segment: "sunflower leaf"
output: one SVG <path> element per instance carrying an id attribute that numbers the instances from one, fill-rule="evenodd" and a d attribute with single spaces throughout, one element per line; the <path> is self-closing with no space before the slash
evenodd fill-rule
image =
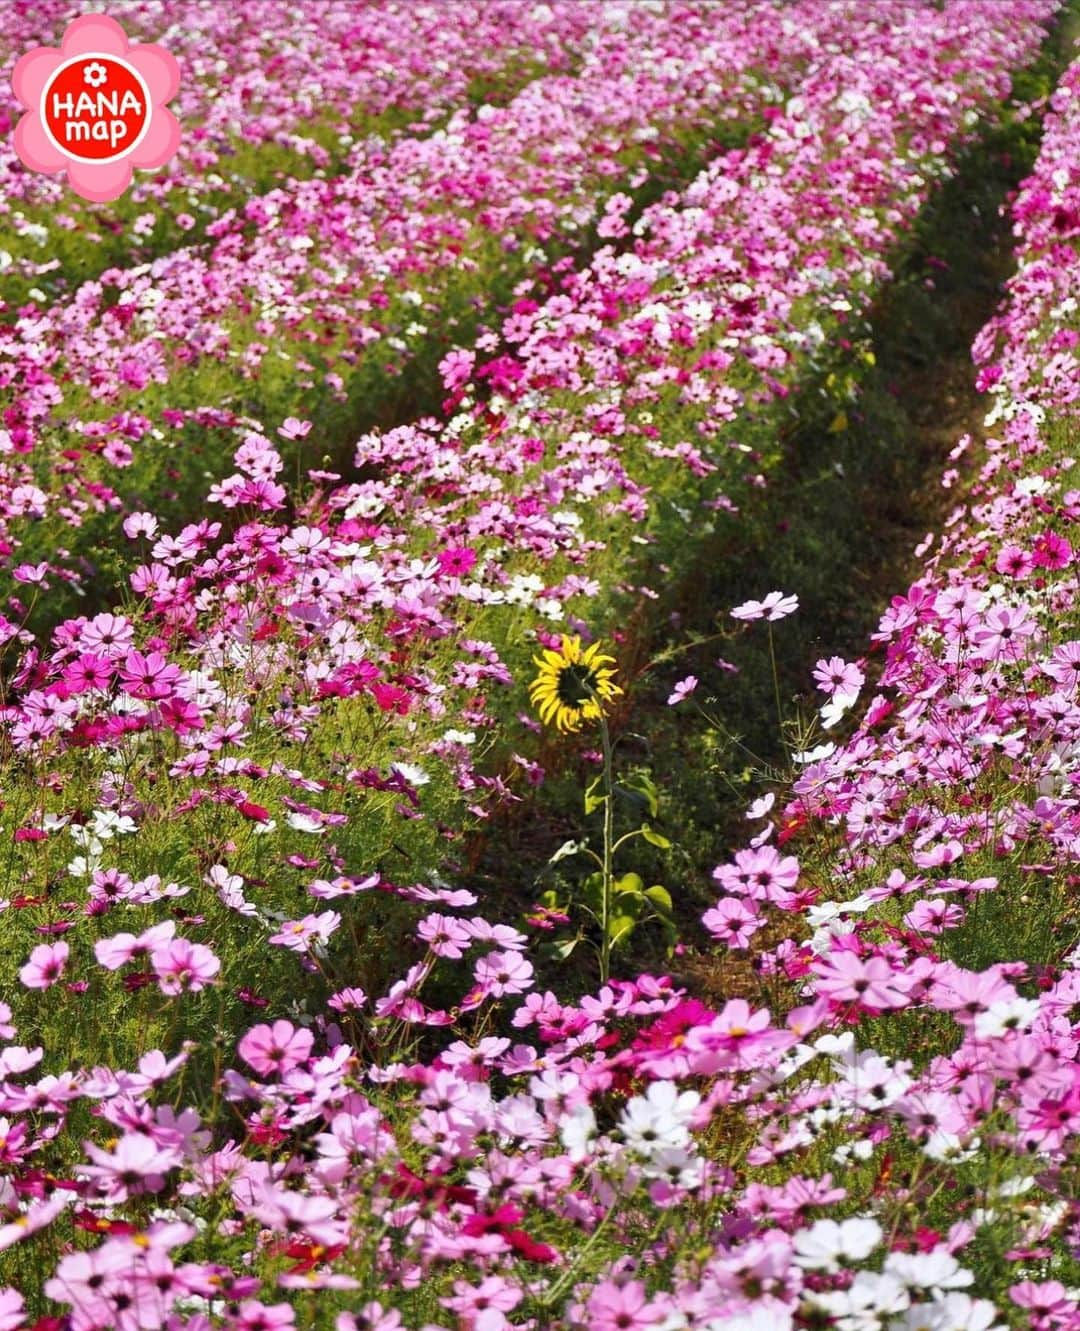
<path id="1" fill-rule="evenodd" d="M 650 900 L 660 915 L 668 915 L 672 912 L 673 906 L 671 895 L 665 887 L 657 884 L 645 889 L 644 896 Z"/>
<path id="2" fill-rule="evenodd" d="M 670 849 L 672 844 L 670 840 L 656 831 L 647 824 L 643 824 L 640 830 L 642 835 L 646 841 L 655 846 L 662 849 Z"/>
<path id="3" fill-rule="evenodd" d="M 593 780 L 585 791 L 584 800 L 585 815 L 589 815 L 604 804 L 607 796 L 603 794 L 598 795 L 594 793 L 601 782 L 602 778 L 598 776 Z"/>
<path id="4" fill-rule="evenodd" d="M 633 916 L 620 914 L 613 916 L 609 922 L 608 931 L 610 942 L 613 947 L 629 936 L 637 922 Z"/>

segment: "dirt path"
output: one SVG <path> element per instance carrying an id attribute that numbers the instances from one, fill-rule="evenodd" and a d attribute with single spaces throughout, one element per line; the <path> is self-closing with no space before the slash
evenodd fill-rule
<path id="1" fill-rule="evenodd" d="M 741 631 L 727 615 L 732 606 L 776 588 L 800 595 L 800 613 L 776 626 L 775 646 L 787 745 L 821 700 L 812 696 L 811 666 L 821 656 L 862 657 L 888 598 L 906 589 L 920 565 L 914 549 L 956 502 L 956 491 L 941 486 L 950 451 L 965 432 L 980 440 L 987 406 L 975 389 L 970 342 L 994 311 L 1012 264 L 1009 224 L 1001 209 L 1036 157 L 1041 118 L 1020 116 L 987 131 L 964 157 L 957 174 L 932 200 L 894 266 L 895 278 L 873 310 L 870 335 L 791 401 L 791 419 L 783 434 L 784 457 L 760 502 L 702 547 L 692 575 L 672 591 L 655 622 L 670 625 L 665 639 L 640 644 L 633 693 L 620 744 L 621 770 L 647 773 L 661 792 L 660 829 L 675 845 L 669 853 L 636 843 L 633 859 L 622 866 L 671 889 L 684 938 L 699 940 L 674 962 L 681 978 L 705 994 L 732 991 L 733 974 L 717 968 L 696 921 L 712 897 L 710 870 L 749 837 L 742 815 L 748 801 L 784 776 L 788 756 L 778 723 L 768 645 L 762 628 Z M 581 862 L 572 859 L 547 867 L 548 858 L 564 841 L 582 835 L 581 789 L 596 772 L 590 761 L 577 759 L 474 843 L 469 882 L 529 907 L 546 887 L 571 898 Z M 1078 21 L 1073 8 L 1035 67 L 1016 78 L 1016 103 L 1038 105 L 1063 70 Z M 626 970 L 665 965 L 658 934 L 637 932 Z M 674 682 L 692 673 L 700 679 L 694 706 L 665 703 Z M 646 662 L 677 646 L 679 657 L 648 671 Z M 720 633 L 728 637 L 685 652 L 686 642 Z"/>

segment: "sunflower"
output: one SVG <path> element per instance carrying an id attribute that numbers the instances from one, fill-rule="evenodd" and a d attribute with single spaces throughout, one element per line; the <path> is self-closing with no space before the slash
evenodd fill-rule
<path id="1" fill-rule="evenodd" d="M 621 694 L 622 690 L 612 682 L 614 657 L 601 653 L 601 643 L 594 643 L 583 650 L 580 637 L 563 635 L 559 652 L 549 649 L 533 659 L 540 671 L 529 687 L 530 699 L 545 724 L 553 723 L 560 731 L 577 731 L 583 721 L 598 720 L 602 714 L 601 705 Z"/>

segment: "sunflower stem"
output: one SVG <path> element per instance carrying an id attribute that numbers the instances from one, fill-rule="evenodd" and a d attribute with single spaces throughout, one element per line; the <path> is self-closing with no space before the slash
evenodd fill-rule
<path id="1" fill-rule="evenodd" d="M 610 974 L 610 953 L 611 949 L 610 926 L 613 889 L 614 825 L 613 796 L 613 771 L 612 750 L 608 725 L 601 709 L 599 720 L 602 742 L 604 799 L 601 925 L 600 980 L 602 985 L 607 984 Z"/>

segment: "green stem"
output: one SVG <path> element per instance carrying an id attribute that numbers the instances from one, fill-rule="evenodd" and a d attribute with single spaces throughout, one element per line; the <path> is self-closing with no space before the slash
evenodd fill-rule
<path id="1" fill-rule="evenodd" d="M 768 641 L 774 691 L 774 695 L 781 741 L 783 741 L 783 714 L 780 697 L 779 681 L 772 626 L 768 622 Z"/>
<path id="2" fill-rule="evenodd" d="M 595 1228 L 578 1251 L 567 1269 L 544 1294 L 540 1302 L 545 1313 L 554 1306 L 555 1302 L 569 1287 L 582 1267 L 584 1261 L 615 1213 L 617 1203 L 613 1203 L 601 1218 Z"/>
<path id="3" fill-rule="evenodd" d="M 607 984 L 610 974 L 610 924 L 613 887 L 614 825 L 613 802 L 613 773 L 612 750 L 607 722 L 601 709 L 600 724 L 604 762 L 603 766 L 604 802 L 601 929 L 600 980 L 602 985 Z"/>

